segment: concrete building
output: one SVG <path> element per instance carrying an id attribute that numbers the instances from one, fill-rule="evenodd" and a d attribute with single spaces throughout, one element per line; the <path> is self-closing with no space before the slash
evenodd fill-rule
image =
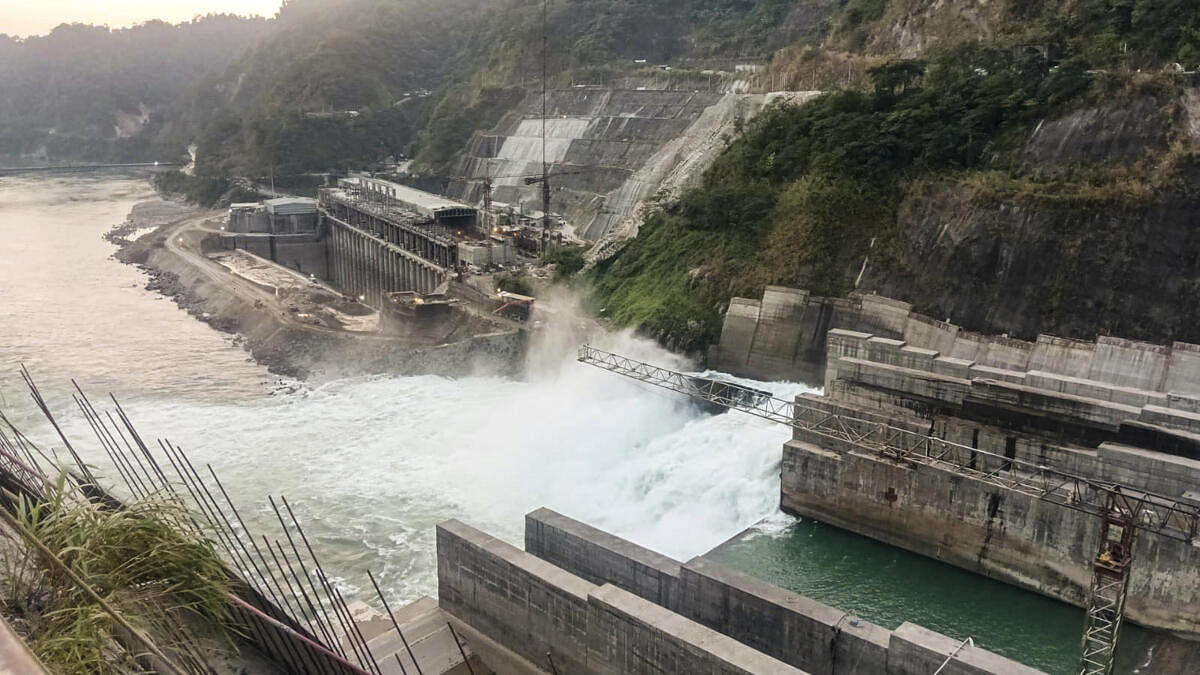
<path id="1" fill-rule="evenodd" d="M 261 203 L 235 203 L 230 206 L 228 222 L 226 231 L 231 233 L 252 234 L 309 234 L 317 232 L 319 224 L 318 206 L 317 200 L 310 198 L 287 197 L 269 200 Z"/>
<path id="2" fill-rule="evenodd" d="M 264 205 L 270 226 L 270 231 L 275 234 L 289 234 L 312 233 L 317 231 L 318 223 L 317 199 L 308 198 L 286 197 L 264 201 Z"/>
<path id="3" fill-rule="evenodd" d="M 270 233 L 270 227 L 265 206 L 261 203 L 254 202 L 250 203 L 235 203 L 230 205 L 229 216 L 226 231 L 233 233 Z"/>
<path id="4" fill-rule="evenodd" d="M 260 203 L 239 203 L 231 205 L 227 226 L 219 238 L 220 248 L 227 250 L 243 250 L 287 268 L 323 279 L 327 277 L 328 269 L 325 243 L 316 199 L 290 197 L 270 200 Z"/>
<path id="5" fill-rule="evenodd" d="M 510 265 L 519 262 L 519 255 L 516 248 L 511 240 L 497 237 L 492 237 L 488 242 L 465 242 L 459 244 L 459 257 L 462 263 L 473 266 L 479 269 L 486 269 L 496 266 Z"/>

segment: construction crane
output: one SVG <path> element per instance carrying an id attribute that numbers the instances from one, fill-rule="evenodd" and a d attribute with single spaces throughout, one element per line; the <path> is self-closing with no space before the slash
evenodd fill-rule
<path id="1" fill-rule="evenodd" d="M 585 174 L 605 170 L 607 167 L 584 167 L 569 170 L 550 172 L 545 170 L 541 176 L 531 176 L 526 174 L 499 176 L 494 176 L 487 173 L 481 176 L 454 176 L 444 179 L 447 183 L 451 181 L 481 181 L 483 185 L 483 210 L 486 218 L 485 229 L 490 233 L 492 229 L 490 222 L 493 203 L 492 196 L 495 186 L 495 181 L 509 179 L 521 179 L 526 186 L 541 185 L 543 214 L 542 225 L 542 242 L 544 251 L 548 240 L 550 224 L 549 213 L 551 196 L 550 179 L 560 177 Z"/>
<path id="2" fill-rule="evenodd" d="M 1131 490 L 927 435 L 778 398 L 750 388 L 668 370 L 584 345 L 577 356 L 580 362 L 688 396 L 711 405 L 742 412 L 872 452 L 885 458 L 948 471 L 1003 489 L 1101 518 L 1101 539 L 1095 556 L 1083 636 L 1080 675 L 1111 675 L 1128 588 L 1134 541 L 1139 531 L 1200 546 L 1200 505 L 1163 495 Z M 991 466 L 996 468 L 986 471 L 975 467 Z"/>

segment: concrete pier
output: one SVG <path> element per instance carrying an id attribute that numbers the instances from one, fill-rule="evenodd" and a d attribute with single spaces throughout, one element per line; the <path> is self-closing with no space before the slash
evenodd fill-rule
<path id="1" fill-rule="evenodd" d="M 447 228 L 399 205 L 392 200 L 368 199 L 361 194 L 337 189 L 323 189 L 319 198 L 322 222 L 328 233 L 329 276 L 332 283 L 349 295 L 363 298 L 366 303 L 379 308 L 390 293 L 403 292 L 430 293 L 445 283 L 459 262 L 459 246 Z"/>
<path id="2" fill-rule="evenodd" d="M 797 380 L 815 384 L 824 380 L 826 337 L 830 330 L 840 329 L 866 333 L 882 339 L 900 339 L 909 347 L 932 350 L 945 358 L 961 359 L 976 365 L 1012 371 L 1039 371 L 1066 378 L 1085 379 L 1109 387 L 1200 397 L 1200 346 L 1177 342 L 1170 345 L 1157 345 L 1104 336 L 1090 342 L 1040 334 L 1035 342 L 971 333 L 956 325 L 914 312 L 911 304 L 877 295 L 853 294 L 844 299 L 813 296 L 805 290 L 771 286 L 766 289 L 761 299 L 733 298 L 727 311 L 720 342 L 709 350 L 709 366 L 735 375 L 770 380 Z"/>
<path id="3" fill-rule="evenodd" d="M 1047 340 L 1025 347 L 1002 339 L 987 343 L 988 365 L 864 333 L 834 329 L 829 334 L 824 397 L 804 395 L 796 403 L 849 419 L 875 420 L 986 452 L 971 469 L 1015 476 L 1011 459 L 1120 487 L 1130 495 L 1142 490 L 1193 504 L 1200 502 L 1200 438 L 1191 396 L 1115 384 L 1112 380 L 1155 387 L 1168 380 L 1177 350 L 1190 359 L 1190 349 L 1154 349 L 1106 338 L 1089 347 Z M 783 510 L 824 522 L 1079 605 L 1085 604 L 1099 540 L 1100 520 L 1095 515 L 1006 489 L 954 468 L 912 464 L 887 457 L 877 449 L 799 428 L 784 447 L 781 503 Z M 1192 635 L 1200 635 L 1200 541 L 1163 536 L 1147 529 L 1137 535 L 1125 615 L 1144 625 Z M 1101 380 L 1024 369 L 1023 351 L 1041 368 L 1058 364 Z M 1059 361 L 1042 354 L 1050 350 L 1073 353 Z M 1175 361 L 1182 370 L 1192 367 L 1187 359 Z"/>
<path id="4" fill-rule="evenodd" d="M 326 214 L 329 231 L 328 248 L 332 283 L 348 295 L 365 297 L 366 303 L 376 307 L 382 306 L 384 298 L 390 293 L 406 291 L 429 293 L 445 282 L 450 274 L 445 268 L 366 231 Z"/>
<path id="5" fill-rule="evenodd" d="M 442 609 L 460 623 L 486 664 L 502 673 L 792 673 L 884 675 L 927 675 L 945 664 L 942 673 L 954 675 L 1034 675 L 1037 671 L 909 623 L 892 632 L 817 602 L 748 577 L 701 558 L 681 563 L 543 508 L 526 516 L 526 552 L 453 520 L 438 527 L 439 596 Z"/>

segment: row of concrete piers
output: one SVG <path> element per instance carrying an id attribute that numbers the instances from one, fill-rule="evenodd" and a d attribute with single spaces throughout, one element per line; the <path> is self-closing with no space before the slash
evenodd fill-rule
<path id="1" fill-rule="evenodd" d="M 323 199 L 323 206 L 328 213 L 354 227 L 358 228 L 395 246 L 447 269 L 453 269 L 458 263 L 458 244 L 449 237 L 444 236 L 433 230 L 442 228 L 434 224 L 418 225 L 404 220 L 412 215 L 399 212 L 391 212 L 384 206 L 333 196 Z"/>
<path id="2" fill-rule="evenodd" d="M 392 292 L 411 291 L 428 294 L 446 281 L 448 274 L 446 269 L 377 236 L 327 214 L 329 267 L 332 283 L 349 295 L 362 298 L 364 302 L 375 307 L 382 307 L 385 296 Z"/>

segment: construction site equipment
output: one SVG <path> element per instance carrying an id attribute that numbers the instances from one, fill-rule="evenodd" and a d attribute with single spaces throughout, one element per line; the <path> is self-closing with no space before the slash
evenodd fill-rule
<path id="1" fill-rule="evenodd" d="M 798 402 L 779 399 L 755 389 L 673 371 L 584 345 L 579 349 L 578 361 L 651 385 L 667 389 L 722 408 L 739 411 L 878 454 L 886 458 L 949 471 L 999 488 L 1102 518 L 1101 539 L 1093 568 L 1093 578 L 1086 615 L 1079 675 L 1110 675 L 1128 587 L 1135 533 L 1139 531 L 1183 541 L 1200 547 L 1200 505 L 1163 495 L 1127 489 L 1119 485 L 1099 481 L 878 422 L 835 413 Z M 976 466 L 995 466 L 983 471 Z"/>

